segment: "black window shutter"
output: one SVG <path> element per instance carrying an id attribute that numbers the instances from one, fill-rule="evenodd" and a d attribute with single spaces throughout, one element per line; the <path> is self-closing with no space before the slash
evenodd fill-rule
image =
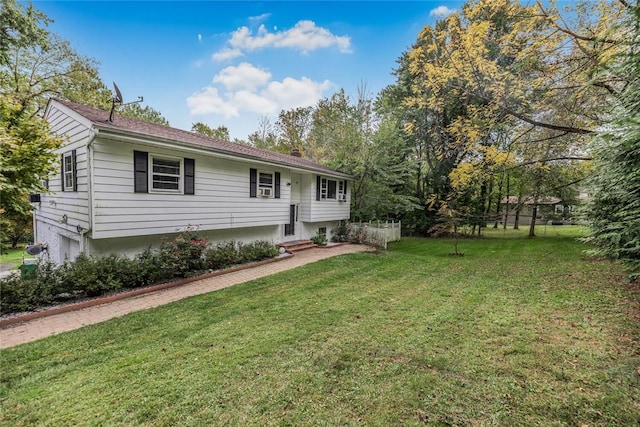
<path id="1" fill-rule="evenodd" d="M 134 191 L 138 193 L 148 193 L 148 153 L 140 151 L 134 151 Z"/>
<path id="2" fill-rule="evenodd" d="M 65 191 L 65 183 L 64 164 L 64 154 L 61 154 L 61 191 Z"/>
<path id="3" fill-rule="evenodd" d="M 274 197 L 276 198 L 280 198 L 280 191 L 281 175 L 279 172 L 275 172 L 275 182 Z"/>
<path id="4" fill-rule="evenodd" d="M 76 150 L 72 150 L 71 159 L 72 157 L 72 161 L 73 181 L 73 191 L 76 192 L 78 187 L 77 184 L 77 171 L 76 154 Z"/>
<path id="5" fill-rule="evenodd" d="M 251 168 L 250 169 L 250 197 L 254 198 L 257 197 L 257 169 Z"/>
<path id="6" fill-rule="evenodd" d="M 316 195 L 316 200 L 320 200 L 321 188 L 321 177 L 317 175 Z"/>
<path id="7" fill-rule="evenodd" d="M 347 180 L 344 180 L 343 189 L 345 195 L 346 197 L 347 191 Z"/>
<path id="8" fill-rule="evenodd" d="M 195 159 L 184 158 L 184 194 L 191 195 L 195 194 Z"/>

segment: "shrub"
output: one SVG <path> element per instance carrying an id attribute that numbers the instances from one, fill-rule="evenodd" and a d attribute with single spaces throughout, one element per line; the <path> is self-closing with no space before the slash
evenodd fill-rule
<path id="1" fill-rule="evenodd" d="M 332 237 L 332 241 L 337 242 L 347 242 L 348 240 L 348 232 L 349 234 L 348 226 L 346 221 L 341 221 L 337 227 L 331 230 Z"/>
<path id="2" fill-rule="evenodd" d="M 38 263 L 36 279 L 23 279 L 17 274 L 0 279 L 1 298 L 0 309 L 1 314 L 30 310 L 53 303 L 57 300 L 74 298 L 85 295 L 91 297 L 126 288 L 131 288 L 158 283 L 178 277 L 185 277 L 206 269 L 221 269 L 245 262 L 257 261 L 278 256 L 278 248 L 268 241 L 257 241 L 247 244 L 237 244 L 233 241 L 219 244 L 215 247 L 209 248 L 206 240 L 198 238 L 191 233 L 185 233 L 177 238 L 163 243 L 160 249 L 156 250 L 149 248 L 132 259 L 114 254 L 104 257 L 89 257 L 82 254 L 73 262 L 66 262 L 60 266 L 44 261 Z"/>
<path id="3" fill-rule="evenodd" d="M 114 254 L 104 257 L 88 257 L 81 253 L 74 262 L 66 262 L 62 267 L 62 281 L 68 283 L 73 291 L 82 292 L 91 297 L 98 296 L 107 292 L 118 290 L 124 287 L 133 287 L 137 281 L 134 272 L 133 263 L 127 258 Z"/>
<path id="4" fill-rule="evenodd" d="M 41 287 L 49 287 L 52 296 L 55 297 L 60 294 L 72 293 L 74 291 L 67 281 L 63 280 L 62 271 L 57 265 L 47 260 L 43 260 L 41 259 L 37 265 L 36 279 Z"/>
<path id="5" fill-rule="evenodd" d="M 32 310 L 46 305 L 52 303 L 54 300 L 52 292 L 52 288 L 40 280 L 34 279 L 22 280 L 19 275 L 10 275 L 0 279 L 0 287 L 2 290 L 2 297 L 0 303 L 0 312 L 4 314 L 16 312 Z"/>
<path id="6" fill-rule="evenodd" d="M 327 244 L 327 240 L 326 235 L 325 235 L 318 232 L 310 239 L 314 244 L 321 246 L 323 246 Z"/>
<path id="7" fill-rule="evenodd" d="M 137 270 L 135 287 L 144 286 L 173 278 L 173 276 L 163 268 L 163 262 L 160 253 L 152 250 L 150 247 L 141 253 L 135 256 L 133 262 L 136 270 Z"/>
<path id="8" fill-rule="evenodd" d="M 361 224 L 352 224 L 354 223 L 348 225 L 347 241 L 354 243 L 365 243 L 367 239 L 367 232 L 366 227 Z"/>
<path id="9" fill-rule="evenodd" d="M 205 254 L 205 264 L 208 269 L 217 270 L 229 267 L 240 262 L 240 258 L 235 241 L 230 241 L 228 242 L 220 243 L 213 248 L 208 249 Z"/>
<path id="10" fill-rule="evenodd" d="M 270 242 L 265 240 L 260 240 L 245 244 L 238 244 L 238 251 L 240 263 L 252 262 L 274 257 L 278 255 L 278 248 Z"/>
<path id="11" fill-rule="evenodd" d="M 206 240 L 201 238 L 197 238 L 192 232 L 186 232 L 172 240 L 163 242 L 160 250 L 161 268 L 168 276 L 175 277 L 186 277 L 196 272 L 206 269 L 205 254 L 208 244 Z"/>

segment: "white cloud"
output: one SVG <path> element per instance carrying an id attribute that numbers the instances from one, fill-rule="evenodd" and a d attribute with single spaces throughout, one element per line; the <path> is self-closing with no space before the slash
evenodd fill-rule
<path id="1" fill-rule="evenodd" d="M 306 77 L 303 77 L 299 80 L 287 76 L 282 82 L 274 81 L 269 83 L 267 87 L 263 92 L 264 96 L 275 101 L 278 105 L 282 105 L 285 109 L 294 108 L 312 105 L 322 98 L 322 93 L 332 87 L 332 83 L 327 80 L 321 83 L 313 81 Z"/>
<path id="2" fill-rule="evenodd" d="M 451 14 L 455 13 L 455 9 L 449 9 L 447 6 L 441 5 L 430 11 L 429 16 L 432 17 L 441 17 L 439 18 L 445 17 Z"/>
<path id="3" fill-rule="evenodd" d="M 203 41 L 202 40 L 202 36 L 203 35 L 199 34 L 197 35 L 198 41 L 199 42 Z"/>
<path id="4" fill-rule="evenodd" d="M 291 29 L 279 32 L 276 25 L 271 33 L 264 25 L 260 25 L 255 33 L 246 26 L 241 27 L 232 33 L 228 43 L 230 47 L 226 47 L 213 55 L 213 60 L 230 59 L 229 51 L 238 53 L 268 48 L 290 48 L 306 53 L 322 48 L 337 47 L 341 53 L 351 53 L 351 40 L 349 36 L 339 36 L 335 35 L 325 28 L 316 26 L 315 22 L 307 20 L 301 20 Z"/>
<path id="5" fill-rule="evenodd" d="M 191 115 L 221 115 L 226 119 L 237 117 L 241 114 L 256 114 L 265 115 L 276 114 L 281 110 L 314 105 L 323 97 L 323 93 L 334 86 L 330 81 L 317 82 L 305 77 L 298 79 L 289 76 L 280 81 L 272 81 L 270 72 L 258 68 L 248 63 L 243 63 L 236 67 L 232 66 L 224 69 L 213 77 L 213 85 L 206 87 L 187 98 L 187 103 Z M 222 95 L 216 85 L 220 85 L 225 89 Z"/>
<path id="6" fill-rule="evenodd" d="M 271 74 L 267 71 L 258 68 L 246 62 L 244 62 L 236 66 L 230 66 L 224 69 L 213 78 L 213 83 L 221 83 L 227 90 L 236 90 L 243 89 L 254 90 L 258 87 L 263 86 L 271 79 Z"/>
<path id="7" fill-rule="evenodd" d="M 217 52 L 212 55 L 212 59 L 215 61 L 225 61 L 233 59 L 244 55 L 240 49 L 223 48 L 223 49 Z"/>
<path id="8" fill-rule="evenodd" d="M 264 21 L 268 19 L 271 15 L 270 13 L 263 13 L 263 14 L 256 16 L 249 17 L 248 20 L 253 23 L 256 23 Z"/>
<path id="9" fill-rule="evenodd" d="M 260 94 L 246 90 L 242 90 L 231 94 L 230 102 L 240 110 L 257 113 L 262 115 L 266 115 L 276 113 L 278 110 L 278 104 L 272 100 Z"/>
<path id="10" fill-rule="evenodd" d="M 193 115 L 220 114 L 227 118 L 239 115 L 237 109 L 231 104 L 225 101 L 218 93 L 216 88 L 209 86 L 187 98 L 187 104 L 190 109 L 190 113 Z"/>

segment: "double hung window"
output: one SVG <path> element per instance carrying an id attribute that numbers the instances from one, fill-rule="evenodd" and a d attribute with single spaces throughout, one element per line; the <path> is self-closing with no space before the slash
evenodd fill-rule
<path id="1" fill-rule="evenodd" d="M 252 197 L 272 198 L 279 199 L 280 197 L 280 190 L 281 174 L 278 172 L 264 171 L 251 168 L 249 176 L 249 196 Z"/>
<path id="2" fill-rule="evenodd" d="M 346 200 L 347 188 L 347 184 L 345 180 L 336 180 L 318 176 L 317 179 L 316 200 Z"/>
<path id="3" fill-rule="evenodd" d="M 77 191 L 77 179 L 76 156 L 76 150 L 73 150 L 66 153 L 62 154 L 61 161 L 62 162 L 61 169 L 61 181 L 62 191 Z"/>
<path id="4" fill-rule="evenodd" d="M 179 192 L 181 191 L 181 166 L 182 162 L 181 159 L 174 159 L 152 156 L 152 190 L 156 191 Z"/>
<path id="5" fill-rule="evenodd" d="M 151 192 L 164 193 L 195 194 L 195 160 L 188 158 L 169 157 L 141 151 L 134 151 L 134 191 L 138 193 L 147 193 Z"/>

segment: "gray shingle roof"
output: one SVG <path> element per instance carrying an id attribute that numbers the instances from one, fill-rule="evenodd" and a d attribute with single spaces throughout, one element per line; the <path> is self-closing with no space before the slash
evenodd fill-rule
<path id="1" fill-rule="evenodd" d="M 143 121 L 115 114 L 113 122 L 109 121 L 109 111 L 102 110 L 60 99 L 52 100 L 69 108 L 92 122 L 96 128 L 127 133 L 140 137 L 148 137 L 174 141 L 178 143 L 197 146 L 206 150 L 228 154 L 243 158 L 263 161 L 275 164 L 310 170 L 317 172 L 348 177 L 348 175 L 320 164 L 298 157 L 255 148 L 250 146 L 234 143 L 163 125 Z"/>

